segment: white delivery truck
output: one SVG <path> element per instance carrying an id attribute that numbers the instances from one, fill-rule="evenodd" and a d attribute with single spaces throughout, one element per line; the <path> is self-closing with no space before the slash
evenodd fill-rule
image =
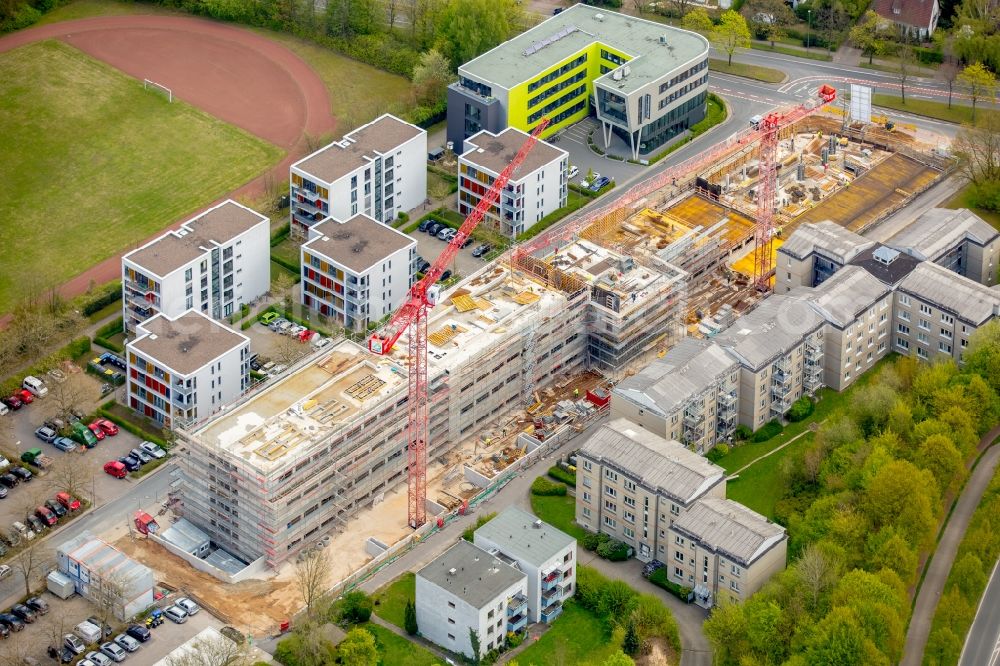
<path id="1" fill-rule="evenodd" d="M 100 628 L 88 621 L 84 621 L 77 625 L 74 632 L 77 636 L 81 638 L 85 643 L 89 644 L 97 642 L 102 638 L 102 633 Z"/>

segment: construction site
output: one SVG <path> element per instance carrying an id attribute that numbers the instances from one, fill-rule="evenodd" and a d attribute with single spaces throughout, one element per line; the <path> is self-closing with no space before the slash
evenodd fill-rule
<path id="1" fill-rule="evenodd" d="M 686 335 L 711 335 L 718 319 L 732 320 L 764 298 L 759 276 L 761 150 L 743 134 L 718 143 L 701 155 L 641 183 L 609 205 L 543 233 L 434 298 L 425 330 L 426 454 L 423 506 L 430 521 L 462 507 L 530 453 L 528 442 L 541 443 L 564 427 L 580 427 L 603 412 L 609 388 L 663 354 Z M 182 441 L 184 516 L 206 531 L 214 543 L 253 567 L 278 570 L 276 582 L 291 580 L 286 562 L 321 541 L 336 550 L 331 580 L 346 581 L 381 552 L 414 535 L 412 485 L 408 488 L 408 425 L 412 420 L 414 351 L 412 325 L 376 353 L 347 340 L 303 360 L 214 419 L 178 433 Z M 806 106 L 794 122 L 777 126 L 772 230 L 766 236 L 771 268 L 782 237 L 806 220 L 827 219 L 859 232 L 875 224 L 936 181 L 949 165 L 905 133 L 845 125 L 839 117 Z"/>

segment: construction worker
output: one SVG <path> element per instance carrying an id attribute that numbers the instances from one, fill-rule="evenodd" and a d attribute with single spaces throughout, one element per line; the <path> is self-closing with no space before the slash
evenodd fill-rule
<path id="1" fill-rule="evenodd" d="M 579 388 L 574 388 L 574 397 L 579 397 Z"/>

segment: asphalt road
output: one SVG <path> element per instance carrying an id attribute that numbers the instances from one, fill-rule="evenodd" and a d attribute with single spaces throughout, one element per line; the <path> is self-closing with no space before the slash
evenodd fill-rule
<path id="1" fill-rule="evenodd" d="M 958 666 L 996 666 L 1000 660 L 1000 580 L 996 575 L 1000 562 L 994 566 L 989 582 L 979 605 L 975 619 L 965 642 Z"/>

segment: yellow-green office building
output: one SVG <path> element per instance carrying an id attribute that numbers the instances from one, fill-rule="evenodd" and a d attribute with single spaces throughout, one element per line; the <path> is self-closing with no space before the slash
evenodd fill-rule
<path id="1" fill-rule="evenodd" d="M 545 116 L 551 120 L 543 139 L 593 113 L 602 124 L 602 140 L 606 146 L 614 132 L 631 148 L 634 159 L 647 155 L 704 117 L 707 92 L 708 41 L 698 34 L 579 3 L 458 68 L 459 80 L 448 88 L 448 137 L 456 153 L 464 153 L 464 141 L 481 130 L 497 133 L 510 126 L 529 133 Z"/>

